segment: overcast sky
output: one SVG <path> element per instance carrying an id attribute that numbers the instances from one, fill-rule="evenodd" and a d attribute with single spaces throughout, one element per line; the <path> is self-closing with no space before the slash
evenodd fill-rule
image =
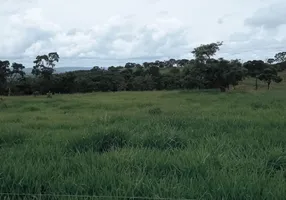
<path id="1" fill-rule="evenodd" d="M 128 61 L 142 62 L 159 59 L 182 58 L 192 58 L 190 51 L 198 45 L 218 41 L 224 41 L 224 45 L 218 55 L 226 58 L 257 59 L 265 59 L 280 51 L 286 51 L 286 0 L 144 0 L 5 0 L 0 0 L 0 22 L 1 26 L 0 37 L 0 60 L 8 59 L 12 62 L 22 62 L 28 67 L 32 67 L 32 60 L 37 55 L 57 51 L 61 58 L 59 66 L 80 66 L 87 67 L 96 65 L 105 66 L 122 64 Z"/>

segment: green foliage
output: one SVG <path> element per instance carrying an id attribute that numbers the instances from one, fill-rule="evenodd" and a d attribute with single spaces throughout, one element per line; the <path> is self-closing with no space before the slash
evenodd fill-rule
<path id="1" fill-rule="evenodd" d="M 281 62 L 279 63 L 284 62 L 286 61 L 286 52 L 281 52 L 277 53 L 274 57 L 276 62 Z"/>
<path id="2" fill-rule="evenodd" d="M 59 56 L 57 52 L 52 52 L 47 55 L 39 55 L 37 56 L 35 61 L 34 62 L 35 66 L 33 67 L 32 74 L 36 76 L 40 76 L 40 75 L 45 79 L 46 79 L 50 80 L 52 75 L 54 72 L 55 62 L 59 62 Z"/>
<path id="3" fill-rule="evenodd" d="M 212 43 L 204 45 L 200 45 L 199 47 L 194 48 L 194 50 L 192 52 L 197 60 L 204 61 L 209 59 L 216 54 L 216 52 L 220 50 L 220 46 L 224 43 L 222 42 L 215 42 L 217 43 Z"/>
<path id="4" fill-rule="evenodd" d="M 248 62 L 244 63 L 244 66 L 247 70 L 248 68 L 248 75 L 252 77 L 256 77 L 263 72 L 263 70 L 268 66 L 261 60 L 255 60 L 251 61 L 246 61 Z"/>
<path id="5" fill-rule="evenodd" d="M 259 76 L 267 66 L 262 60 L 254 60 L 252 61 L 246 61 L 248 62 L 244 63 L 244 67 L 248 70 L 248 75 L 255 78 L 255 88 L 257 91 L 258 87 L 258 78 Z"/>
<path id="6" fill-rule="evenodd" d="M 259 80 L 264 81 L 267 83 L 268 87 L 269 90 L 270 86 L 270 85 L 272 81 L 277 82 L 275 83 L 280 83 L 283 79 L 279 76 L 278 75 L 277 71 L 276 69 L 272 67 L 269 67 L 263 70 L 263 71 L 258 77 Z"/>
<path id="7" fill-rule="evenodd" d="M 4 93 L 2 92 L 5 90 L 7 83 L 8 77 L 10 73 L 10 62 L 6 60 L 7 61 L 1 61 L 0 59 L 0 92 Z"/>
<path id="8" fill-rule="evenodd" d="M 222 58 L 216 59 L 212 58 L 220 49 L 222 42 L 218 42 L 198 46 L 192 52 L 195 59 L 171 59 L 162 61 L 158 60 L 154 62 L 144 62 L 143 64 L 127 62 L 124 66 L 111 66 L 106 69 L 99 66 L 95 66 L 90 70 L 81 70 L 57 74 L 54 71 L 55 63 L 59 61 L 59 55 L 55 52 L 44 55 L 37 56 L 34 62 L 35 65 L 31 73 L 36 76 L 26 76 L 23 71 L 24 65 L 13 62 L 11 70 L 9 61 L 1 61 L 0 76 L 0 94 L 27 95 L 33 94 L 33 91 L 39 91 L 40 94 L 46 94 L 50 91 L 53 93 L 60 93 L 64 94 L 97 92 L 136 91 L 167 90 L 196 89 L 204 90 L 207 89 L 219 89 L 223 92 L 232 89 L 236 89 L 239 84 L 248 77 L 255 77 L 255 88 L 258 89 L 258 85 L 259 77 L 268 84 L 269 83 L 265 69 L 269 68 L 273 68 L 277 71 L 282 72 L 286 69 L 286 62 L 283 61 L 283 52 L 276 55 L 276 59 L 268 59 L 267 64 L 260 60 L 254 60 L 243 63 L 239 59 L 231 60 L 227 60 Z M 277 76 L 270 79 L 278 84 L 282 80 Z"/>

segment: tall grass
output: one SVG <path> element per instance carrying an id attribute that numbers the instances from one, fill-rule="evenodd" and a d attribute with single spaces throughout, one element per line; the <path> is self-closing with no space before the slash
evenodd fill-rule
<path id="1" fill-rule="evenodd" d="M 108 199 L 117 199 L 121 197 L 184 198 L 191 199 L 284 199 L 286 195 L 286 136 L 285 109 L 286 95 L 283 90 L 274 90 L 270 91 L 218 93 L 212 92 L 136 92 L 102 93 L 78 95 L 59 95 L 49 99 L 45 97 L 13 97 L 5 98 L 6 107 L 1 107 L 0 118 L 0 191 L 2 193 L 114 196 Z M 49 196 L 16 196 L 0 194 L 0 199 L 85 199 L 79 197 Z"/>

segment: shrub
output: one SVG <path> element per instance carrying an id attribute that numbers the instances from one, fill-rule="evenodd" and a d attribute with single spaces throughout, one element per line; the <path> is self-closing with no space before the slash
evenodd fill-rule
<path id="1" fill-rule="evenodd" d="M 86 135 L 81 138 L 76 138 L 71 142 L 69 147 L 72 151 L 79 152 L 85 152 L 90 151 L 102 153 L 118 149 L 124 147 L 127 143 L 127 137 L 125 133 L 117 130 L 112 130 L 110 131 L 98 132 Z"/>

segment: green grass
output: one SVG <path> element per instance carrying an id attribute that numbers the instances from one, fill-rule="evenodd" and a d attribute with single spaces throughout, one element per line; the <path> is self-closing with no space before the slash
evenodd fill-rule
<path id="1" fill-rule="evenodd" d="M 44 96 L 36 97 L 4 97 L 6 106 L 0 106 L 0 192 L 7 193 L 114 196 L 106 199 L 119 199 L 119 196 L 132 197 L 148 197 L 202 199 L 286 199 L 286 139 L 285 134 L 286 94 L 281 85 L 274 85 L 272 90 L 246 91 L 233 91 L 224 94 L 217 92 L 180 91 L 102 93 L 66 95 L 55 95 L 51 100 Z M 0 199 L 33 199 L 29 196 L 1 195 Z M 78 197 L 70 197 L 42 196 L 34 199 L 85 199 Z"/>

